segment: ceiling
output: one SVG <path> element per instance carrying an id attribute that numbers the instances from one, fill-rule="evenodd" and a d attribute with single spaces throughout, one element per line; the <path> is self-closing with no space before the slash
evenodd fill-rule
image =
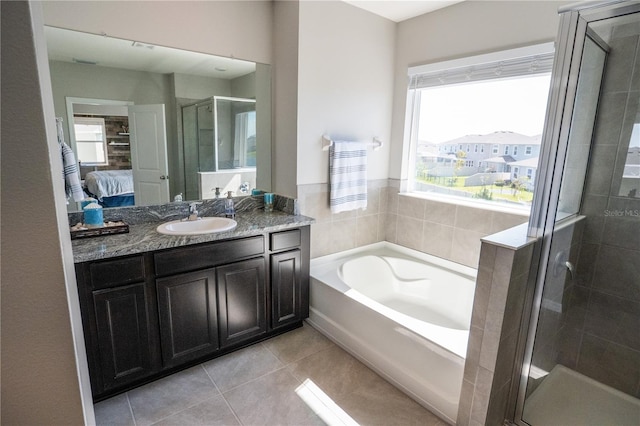
<path id="1" fill-rule="evenodd" d="M 427 0 L 342 0 L 347 3 L 391 20 L 397 22 L 399 22 L 461 2 L 465 0 L 451 0 L 447 1 Z"/>
<path id="2" fill-rule="evenodd" d="M 54 60 L 98 65 L 102 66 L 135 70 L 143 70 L 159 73 L 181 73 L 227 79 L 232 79 L 255 71 L 254 63 L 164 47 L 140 43 L 134 40 L 125 40 L 51 27 L 45 27 L 49 59 Z M 438 1 L 434 0 L 342 0 L 352 5 L 396 22 L 399 22 L 458 3 L 465 0 Z"/>
<path id="3" fill-rule="evenodd" d="M 50 60 L 79 63 L 132 70 L 139 70 L 164 74 L 171 73 L 178 73 L 226 79 L 232 79 L 255 71 L 256 63 L 241 60 L 216 56 L 143 43 L 133 40 L 127 40 L 45 26 L 45 35 L 47 42 L 47 49 Z"/>

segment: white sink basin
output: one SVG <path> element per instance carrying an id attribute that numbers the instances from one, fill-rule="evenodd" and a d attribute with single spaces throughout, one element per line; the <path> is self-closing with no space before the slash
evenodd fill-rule
<path id="1" fill-rule="evenodd" d="M 177 220 L 164 223 L 160 225 L 156 228 L 157 232 L 168 235 L 197 235 L 222 232 L 229 231 L 233 229 L 237 226 L 237 222 L 232 219 L 220 217 L 202 217 L 195 221 L 181 220 Z"/>

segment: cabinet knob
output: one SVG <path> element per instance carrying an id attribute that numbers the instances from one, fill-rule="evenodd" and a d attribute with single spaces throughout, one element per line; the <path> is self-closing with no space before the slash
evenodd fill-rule
<path id="1" fill-rule="evenodd" d="M 160 178 L 162 180 L 169 180 L 169 176 L 167 175 L 161 175 Z"/>

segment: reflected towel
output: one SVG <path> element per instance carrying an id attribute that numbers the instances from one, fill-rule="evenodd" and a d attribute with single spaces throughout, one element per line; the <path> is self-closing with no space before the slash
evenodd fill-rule
<path id="1" fill-rule="evenodd" d="M 75 157 L 74 153 L 70 147 L 59 139 L 63 166 L 63 176 L 65 184 L 65 189 L 67 196 L 67 200 L 71 199 L 76 202 L 84 199 L 84 193 L 80 181 L 79 169 Z"/>
<path id="2" fill-rule="evenodd" d="M 361 208 L 366 210 L 367 204 L 367 144 L 359 142 L 338 141 L 334 141 L 330 148 L 329 162 L 330 170 L 329 174 L 330 180 L 330 207 L 332 213 L 336 213 L 353 210 Z"/>

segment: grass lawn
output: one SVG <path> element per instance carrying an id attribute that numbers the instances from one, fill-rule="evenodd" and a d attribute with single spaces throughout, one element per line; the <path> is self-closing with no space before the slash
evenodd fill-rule
<path id="1" fill-rule="evenodd" d="M 508 186 L 499 187 L 495 185 L 475 186 L 464 186 L 466 177 L 460 177 L 456 178 L 446 178 L 441 180 L 417 179 L 420 181 L 428 184 L 440 186 L 447 188 L 453 188 L 457 190 L 467 192 L 475 195 L 481 193 L 485 187 L 490 193 L 493 200 L 506 200 L 506 201 L 531 203 L 533 198 L 533 192 L 523 190 L 519 190 L 514 196 L 514 190 Z"/>

